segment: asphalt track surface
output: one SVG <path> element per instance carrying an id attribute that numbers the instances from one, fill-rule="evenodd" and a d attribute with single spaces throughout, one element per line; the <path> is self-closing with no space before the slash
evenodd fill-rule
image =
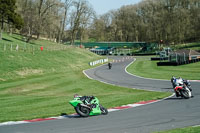
<path id="1" fill-rule="evenodd" d="M 12 125 L 0 126 L 0 133 L 80 133 L 78 132 L 87 133 L 148 133 L 156 131 L 159 131 L 190 126 L 200 125 L 200 89 L 199 91 L 200 83 L 198 82 L 192 82 L 191 85 L 192 85 L 194 98 L 188 99 L 184 99 L 173 97 L 167 99 L 159 102 L 138 107 L 112 112 L 105 116 L 95 116 L 86 118 L 74 117 L 66 117 L 66 119 L 37 122 L 24 124 Z M 90 77 L 100 81 L 131 88 L 143 89 L 157 91 L 169 91 L 173 92 L 171 85 L 169 81 L 165 81 L 145 79 L 133 76 L 126 73 L 125 70 L 126 66 L 132 62 L 132 59 L 128 59 L 123 62 L 113 63 L 113 67 L 110 71 L 106 65 L 91 69 L 84 72 Z"/>

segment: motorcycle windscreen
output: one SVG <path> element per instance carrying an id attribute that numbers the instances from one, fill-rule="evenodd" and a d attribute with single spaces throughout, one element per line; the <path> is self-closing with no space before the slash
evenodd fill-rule
<path id="1" fill-rule="evenodd" d="M 75 107 L 79 104 L 82 104 L 82 101 L 76 100 L 72 100 L 68 102 L 73 106 L 74 107 Z"/>

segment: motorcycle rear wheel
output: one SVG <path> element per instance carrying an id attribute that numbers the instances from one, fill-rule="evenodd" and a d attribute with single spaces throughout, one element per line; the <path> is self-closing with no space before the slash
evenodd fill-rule
<path id="1" fill-rule="evenodd" d="M 90 112 L 90 109 L 82 106 L 80 105 L 79 105 L 75 107 L 75 109 L 77 113 L 78 114 L 83 117 L 88 117 Z"/>

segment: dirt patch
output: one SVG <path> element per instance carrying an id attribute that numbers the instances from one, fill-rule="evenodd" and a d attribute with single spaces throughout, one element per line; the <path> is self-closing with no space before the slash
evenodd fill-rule
<path id="1" fill-rule="evenodd" d="M 42 74 L 43 72 L 43 70 L 39 69 L 33 69 L 25 68 L 19 71 L 16 71 L 16 75 L 17 74 L 24 77 L 25 76 L 33 75 L 38 74 Z"/>
<path id="2" fill-rule="evenodd" d="M 7 81 L 4 79 L 0 78 L 0 81 Z"/>

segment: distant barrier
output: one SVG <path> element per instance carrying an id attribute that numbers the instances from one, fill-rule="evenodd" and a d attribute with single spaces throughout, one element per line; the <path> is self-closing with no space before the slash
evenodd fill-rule
<path id="1" fill-rule="evenodd" d="M 69 46 L 60 44 L 56 45 L 49 45 L 45 46 L 27 44 L 22 45 L 14 44 L 7 44 L 3 43 L 5 44 L 0 44 L 0 51 L 6 52 L 10 51 L 13 52 L 17 51 L 15 52 L 29 52 L 33 53 L 39 51 L 63 51 L 68 49 L 69 48 L 74 48 L 77 46 L 71 46 L 73 45 Z"/>
<path id="2" fill-rule="evenodd" d="M 93 48 L 97 46 L 100 47 L 108 47 L 123 48 L 139 48 L 141 47 L 148 51 L 150 49 L 154 47 L 158 47 L 158 44 L 156 43 L 139 42 L 86 42 L 82 43 L 78 42 L 75 42 L 75 45 L 79 46 L 81 45 L 85 47 L 86 48 Z"/>
<path id="3" fill-rule="evenodd" d="M 98 64 L 102 64 L 106 62 L 108 62 L 108 58 L 106 59 L 101 59 L 96 61 L 90 62 L 89 63 L 90 66 L 93 66 Z"/>
<path id="4" fill-rule="evenodd" d="M 167 60 L 169 61 L 165 61 L 163 60 L 157 63 L 157 66 L 175 66 L 187 64 L 198 62 L 200 61 L 200 56 L 198 55 L 189 55 L 183 52 L 184 53 L 178 53 L 170 54 L 169 58 Z"/>

